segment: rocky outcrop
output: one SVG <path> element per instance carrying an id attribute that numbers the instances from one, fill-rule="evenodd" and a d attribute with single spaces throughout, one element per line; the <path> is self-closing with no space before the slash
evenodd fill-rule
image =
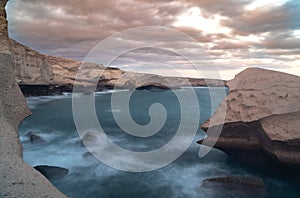
<path id="1" fill-rule="evenodd" d="M 42 165 L 37 166 L 33 167 L 47 178 L 50 179 L 57 179 L 62 177 L 68 174 L 69 170 L 65 168 L 54 166 Z"/>
<path id="2" fill-rule="evenodd" d="M 28 137 L 30 142 L 33 143 L 38 143 L 38 144 L 42 143 L 46 143 L 46 140 L 40 136 L 39 137 L 38 133 L 33 132 L 29 132 L 24 136 L 27 136 Z"/>
<path id="3" fill-rule="evenodd" d="M 186 78 L 174 77 L 169 77 L 152 74 L 137 73 L 131 72 L 127 72 L 122 76 L 120 75 L 113 84 L 118 87 L 122 87 L 130 89 L 132 89 L 144 87 L 151 87 L 151 86 L 164 89 L 173 88 L 178 88 L 188 86 L 224 86 L 224 81 L 220 80 L 204 79 Z"/>
<path id="4" fill-rule="evenodd" d="M 300 77 L 279 72 L 255 68 L 247 69 L 240 73 L 232 80 L 227 83 L 229 90 L 229 94 L 222 103 L 213 116 L 214 126 L 209 126 L 210 120 L 203 124 L 202 127 L 206 132 L 209 129 L 213 132 L 208 134 L 206 142 L 217 140 L 215 147 L 220 149 L 230 154 L 256 161 L 275 161 L 280 164 L 289 165 L 300 165 Z M 224 125 L 220 137 L 215 137 L 212 135 L 214 130 L 219 128 L 223 123 Z M 225 119 L 222 117 L 224 110 L 226 113 Z"/>
<path id="5" fill-rule="evenodd" d="M 23 161 L 22 156 L 22 147 L 19 140 L 18 127 L 21 121 L 30 114 L 30 112 L 26 104 L 26 102 L 15 80 L 13 69 L 14 63 L 10 54 L 11 53 L 0 51 L 0 107 L 0 165 L 0 197 L 66 197 L 61 193 L 42 175 Z"/>

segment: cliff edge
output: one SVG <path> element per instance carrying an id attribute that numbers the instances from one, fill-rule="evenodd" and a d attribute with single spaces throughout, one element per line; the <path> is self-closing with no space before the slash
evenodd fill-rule
<path id="1" fill-rule="evenodd" d="M 292 75 L 274 71 L 256 68 L 251 68 L 243 71 L 237 75 L 234 79 L 227 82 L 229 89 L 229 94 L 224 100 L 213 116 L 214 122 L 214 126 L 209 126 L 210 119 L 200 127 L 206 131 L 216 129 L 224 123 L 220 137 L 215 137 L 208 134 L 207 141 L 218 140 L 214 147 L 222 150 L 229 154 L 251 161 L 259 163 L 274 161 L 286 165 L 300 165 L 300 77 Z M 223 120 L 221 112 L 226 112 L 225 120 Z"/>

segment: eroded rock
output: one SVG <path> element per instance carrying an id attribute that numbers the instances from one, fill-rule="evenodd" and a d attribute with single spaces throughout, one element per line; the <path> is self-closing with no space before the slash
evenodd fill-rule
<path id="1" fill-rule="evenodd" d="M 242 156 L 246 159 L 250 153 L 254 157 L 258 154 L 255 161 L 260 162 L 267 161 L 271 163 L 278 162 L 279 164 L 296 166 L 300 165 L 300 77 L 279 72 L 263 69 L 256 68 L 252 69 L 247 69 L 239 74 L 232 80 L 227 83 L 229 90 L 229 94 L 222 103 L 213 116 L 214 125 L 209 126 L 210 120 L 209 120 L 201 126 L 205 131 L 212 130 L 212 132 L 224 124 L 220 137 L 216 137 L 209 133 L 206 142 L 210 142 L 217 140 L 215 147 L 235 156 Z M 224 110 L 226 113 L 225 120 L 222 117 Z M 250 156 L 249 160 L 254 159 Z"/>

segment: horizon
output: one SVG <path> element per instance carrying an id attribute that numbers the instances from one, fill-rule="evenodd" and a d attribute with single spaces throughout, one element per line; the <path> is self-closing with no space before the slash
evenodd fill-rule
<path id="1" fill-rule="evenodd" d="M 204 1 L 188 0 L 166 1 L 159 0 L 155 1 L 145 0 L 141 1 L 129 0 L 119 0 L 115 2 L 89 0 L 83 6 L 82 2 L 76 0 L 71 2 L 53 1 L 48 0 L 44 1 L 29 0 L 25 2 L 18 0 L 8 1 L 7 10 L 9 29 L 9 34 L 11 38 L 42 53 L 78 60 L 83 60 L 90 50 L 94 48 L 99 42 L 108 37 L 131 28 L 135 28 L 143 26 L 163 26 L 177 30 L 196 40 L 204 51 L 198 51 L 193 42 L 181 42 L 178 48 L 183 49 L 193 57 L 196 64 L 203 64 L 207 72 L 216 72 L 210 64 L 210 59 L 218 68 L 222 79 L 227 80 L 231 79 L 238 73 L 247 68 L 256 67 L 284 72 L 300 76 L 300 47 L 299 43 L 300 35 L 300 28 L 299 15 L 300 2 L 295 0 L 231 1 Z M 151 73 L 168 76 L 174 76 L 171 70 L 165 69 L 166 64 L 178 69 L 185 77 L 200 77 L 194 71 L 193 67 L 180 60 L 179 56 L 160 49 L 142 48 L 134 50 L 122 55 L 111 65 L 104 66 L 116 67 L 128 71 L 147 73 Z M 142 34 L 137 38 L 126 38 L 126 43 L 130 44 L 138 41 L 145 44 Z M 165 43 L 177 39 L 171 35 L 165 35 L 163 33 L 157 37 L 168 38 Z M 207 55 L 202 60 L 203 54 Z"/>

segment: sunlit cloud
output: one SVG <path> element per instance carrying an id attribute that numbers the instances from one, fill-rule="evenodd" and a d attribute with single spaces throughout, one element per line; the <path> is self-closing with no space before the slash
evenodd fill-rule
<path id="1" fill-rule="evenodd" d="M 265 36 L 259 36 L 251 34 L 252 35 L 244 36 L 237 36 L 238 39 L 242 41 L 253 42 L 260 42 L 266 39 Z M 268 34 L 263 34 L 266 35 Z"/>
<path id="2" fill-rule="evenodd" d="M 178 16 L 177 21 L 172 24 L 176 27 L 189 27 L 197 29 L 201 31 L 206 34 L 226 33 L 230 33 L 231 29 L 227 27 L 222 27 L 220 24 L 220 20 L 223 20 L 228 18 L 219 15 L 215 15 L 209 18 L 205 18 L 202 14 L 201 9 L 197 7 L 194 7 L 189 9 L 184 13 L 182 15 Z"/>
<path id="3" fill-rule="evenodd" d="M 280 6 L 284 4 L 288 1 L 290 0 L 256 0 L 254 1 L 246 6 L 245 5 L 245 10 L 249 10 L 252 11 L 259 8 L 270 8 L 276 6 Z"/>
<path id="4" fill-rule="evenodd" d="M 294 29 L 293 34 L 296 38 L 300 38 L 300 30 L 295 30 Z"/>

